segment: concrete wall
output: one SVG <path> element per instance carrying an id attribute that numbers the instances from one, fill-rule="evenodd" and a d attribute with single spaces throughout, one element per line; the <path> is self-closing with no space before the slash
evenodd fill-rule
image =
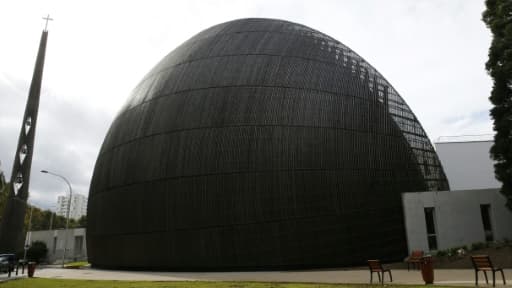
<path id="1" fill-rule="evenodd" d="M 62 258 L 65 242 L 67 247 L 66 256 L 67 261 L 78 261 L 87 259 L 86 238 L 86 228 L 77 228 L 66 230 L 62 229 L 56 230 L 28 231 L 27 236 L 27 242 L 31 243 L 35 241 L 41 241 L 45 242 L 48 249 L 48 262 L 51 263 L 60 262 Z M 83 241 L 81 247 L 76 247 L 76 236 L 82 236 Z"/>
<path id="2" fill-rule="evenodd" d="M 505 198 L 499 193 L 498 189 L 481 189 L 479 190 L 447 191 L 403 193 L 402 197 L 409 254 L 413 250 L 429 251 L 424 210 L 425 207 L 434 207 L 438 249 L 441 250 L 470 244 L 478 242 L 486 242 L 480 209 L 480 204 L 490 204 L 491 213 L 491 223 L 495 240 L 512 239 L 512 212 L 505 207 Z"/>
<path id="3" fill-rule="evenodd" d="M 476 189 L 497 188 L 501 187 L 501 183 L 496 180 L 494 176 L 494 172 L 493 161 L 490 157 L 489 151 L 494 141 L 473 141 L 471 142 L 445 142 L 435 143 L 436 150 L 450 184 L 450 190 L 457 190 Z"/>

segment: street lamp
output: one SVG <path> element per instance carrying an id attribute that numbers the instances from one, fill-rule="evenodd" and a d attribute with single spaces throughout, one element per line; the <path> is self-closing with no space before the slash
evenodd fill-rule
<path id="1" fill-rule="evenodd" d="M 72 188 L 70 183 L 64 176 L 50 172 L 46 170 L 41 170 L 41 173 L 49 174 L 60 178 L 66 182 L 69 187 L 69 196 L 67 208 L 66 218 L 66 222 L 64 240 L 64 249 L 62 259 L 62 267 L 64 267 L 64 263 L 67 247 L 67 241 L 69 221 L 69 217 L 71 205 L 72 192 Z"/>

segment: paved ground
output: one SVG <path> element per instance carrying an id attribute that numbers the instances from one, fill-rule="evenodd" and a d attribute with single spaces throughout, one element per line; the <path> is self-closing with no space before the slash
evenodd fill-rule
<path id="1" fill-rule="evenodd" d="M 3 273 L 1 274 L 0 275 L 0 283 L 3 282 L 15 279 L 24 278 L 26 278 L 27 277 L 25 273 L 25 275 L 18 275 L 12 274 L 11 277 L 7 277 L 7 274 Z"/>
<path id="2" fill-rule="evenodd" d="M 128 280 L 151 281 L 252 281 L 275 282 L 301 282 L 346 283 L 369 283 L 369 272 L 365 270 L 324 270 L 290 271 L 252 272 L 149 272 L 101 270 L 88 268 L 84 269 L 67 269 L 44 267 L 38 267 L 35 273 L 35 277 L 50 278 L 75 279 L 102 280 Z M 451 285 L 474 286 L 474 271 L 471 269 L 439 269 L 434 271 L 434 283 L 440 285 Z M 394 269 L 392 272 L 394 283 L 399 284 L 424 284 L 420 271 L 409 271 L 401 269 Z M 505 274 L 507 283 L 506 287 L 512 287 L 512 269 L 506 269 Z M 497 275 L 497 287 L 505 287 L 501 279 L 501 275 Z M 6 275 L 2 274 L 0 277 L 0 282 L 4 279 Z M 487 286 L 483 281 L 481 286 Z M 386 274 L 386 282 L 389 281 Z M 492 276 L 488 275 L 491 281 Z"/>

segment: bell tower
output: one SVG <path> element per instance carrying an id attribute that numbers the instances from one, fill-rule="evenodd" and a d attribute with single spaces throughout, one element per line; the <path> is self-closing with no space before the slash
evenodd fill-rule
<path id="1" fill-rule="evenodd" d="M 41 86 L 42 81 L 46 47 L 48 35 L 47 26 L 49 20 L 53 20 L 48 16 L 44 18 L 46 22 L 45 28 L 42 32 L 40 43 L 28 97 L 23 118 L 17 145 L 9 187 L 7 187 L 8 198 L 0 225 L 0 253 L 15 253 L 23 250 L 24 239 L 24 221 L 29 193 L 29 188 L 30 176 L 38 112 Z"/>

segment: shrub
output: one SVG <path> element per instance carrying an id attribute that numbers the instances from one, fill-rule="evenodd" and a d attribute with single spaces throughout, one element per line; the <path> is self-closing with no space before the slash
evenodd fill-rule
<path id="1" fill-rule="evenodd" d="M 474 251 L 474 250 L 478 250 L 482 249 L 486 247 L 486 243 L 478 242 L 477 243 L 473 243 L 471 246 L 471 250 Z"/>
<path id="2" fill-rule="evenodd" d="M 457 247 L 453 247 L 455 248 L 450 248 L 448 254 L 449 256 L 458 255 L 458 250 L 461 248 Z"/>
<path id="3" fill-rule="evenodd" d="M 27 251 L 27 259 L 30 261 L 40 262 L 45 260 L 48 250 L 46 245 L 45 242 L 39 241 L 34 241 L 30 247 Z"/>

